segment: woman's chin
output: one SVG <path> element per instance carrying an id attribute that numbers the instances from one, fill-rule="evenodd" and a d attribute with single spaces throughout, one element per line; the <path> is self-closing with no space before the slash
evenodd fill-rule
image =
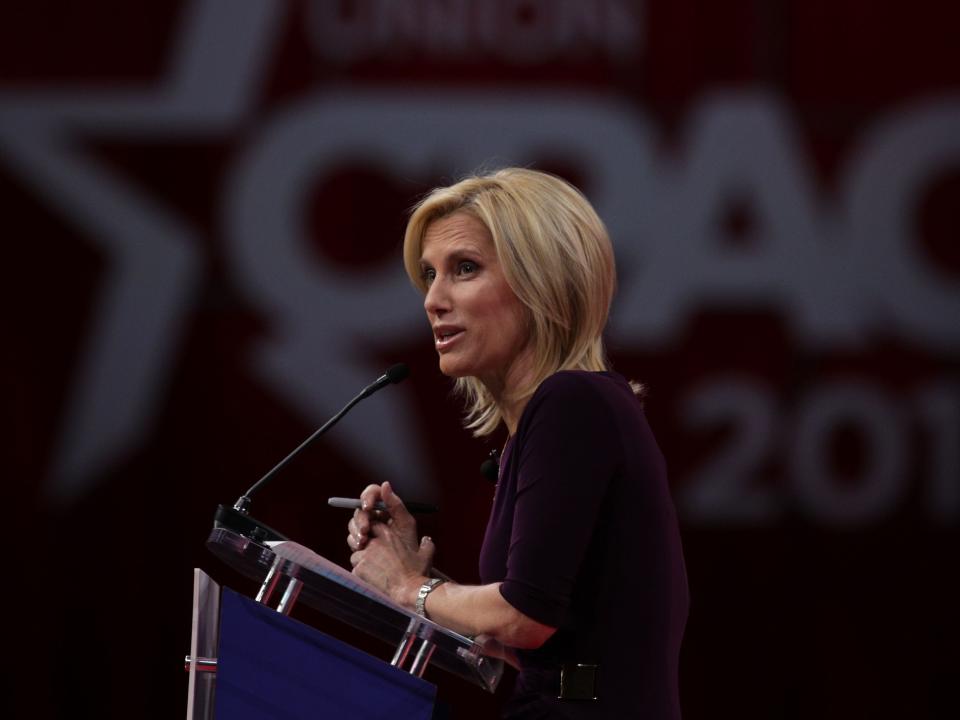
<path id="1" fill-rule="evenodd" d="M 439 368 L 442 374 L 448 377 L 456 379 L 470 375 L 468 369 L 461 364 L 457 362 L 452 358 L 441 356 L 439 363 Z"/>

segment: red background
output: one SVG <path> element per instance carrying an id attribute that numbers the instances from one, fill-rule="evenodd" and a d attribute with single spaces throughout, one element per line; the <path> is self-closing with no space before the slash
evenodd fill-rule
<path id="1" fill-rule="evenodd" d="M 931 99 L 960 100 L 957 8 L 937 2 L 651 2 L 630 4 L 638 23 L 636 51 L 619 58 L 586 41 L 524 64 L 482 46 L 444 55 L 415 42 L 386 43 L 351 63 L 336 64 L 309 37 L 309 3 L 284 3 L 251 105 L 232 126 L 208 133 L 130 134 L 96 124 L 65 135 L 87 160 L 154 200 L 195 230 L 200 273 L 143 439 L 129 443 L 65 502 L 51 493 L 57 448 L 81 356 L 96 324 L 97 303 L 113 259 L 93 234 L 26 180 L 9 151 L 0 156 L 0 192 L 4 209 L 13 336 L 5 351 L 9 451 L 10 583 L 18 602 L 8 615 L 18 677 L 13 697 L 15 717 L 170 717 L 184 712 L 186 683 L 180 660 L 188 648 L 192 567 L 202 567 L 225 585 L 253 590 L 203 548 L 216 505 L 232 499 L 310 433 L 316 424 L 276 392 L 252 366 L 258 346 L 281 331 L 234 276 L 222 219 L 224 186 L 237 161 L 275 117 L 307 97 L 349 91 L 584 92 L 623 102 L 653 123 L 665 153 L 687 153 L 684 129 L 701 101 L 713 93 L 768 92 L 787 107 L 824 212 L 838 204 L 840 174 L 871 129 Z M 770 399 L 774 429 L 752 476 L 730 481 L 773 490 L 781 503 L 759 521 L 680 512 L 693 602 L 680 669 L 685 717 L 954 717 L 958 709 L 957 507 L 936 513 L 926 498 L 937 448 L 957 448 L 960 437 L 938 435 L 917 410 L 916 393 L 927 387 L 955 389 L 944 401 L 957 412 L 958 353 L 879 329 L 857 348 L 818 348 L 797 339 L 783 313 L 761 301 L 699 306 L 670 341 L 648 349 L 611 337 L 611 355 L 617 370 L 650 386 L 647 408 L 678 494 L 739 435 L 734 421 L 697 426 L 684 409 L 691 392 L 720 378 L 739 377 Z M 36 97 L 156 87 L 163 82 L 189 3 L 37 2 L 0 9 L 0 110 Z M 791 437 L 810 398 L 834 383 L 862 383 L 896 411 L 907 462 L 896 501 L 865 522 L 837 521 L 810 509 L 790 489 Z M 377 367 L 403 360 L 414 369 L 402 402 L 428 456 L 422 472 L 444 512 L 422 527 L 439 545 L 438 565 L 460 579 L 476 579 L 476 559 L 492 491 L 475 470 L 502 436 L 477 442 L 460 428 L 459 411 L 424 332 L 388 342 L 358 332 L 362 355 Z M 440 150 L 432 172 L 413 179 L 370 157 L 344 162 L 306 188 L 312 256 L 365 282 L 398 258 L 406 210 L 424 190 L 452 176 Z M 336 561 L 347 562 L 342 515 L 324 502 L 380 479 L 339 443 L 336 431 L 301 456 L 255 504 L 256 516 Z M 933 273 L 960 289 L 960 169 L 955 154 L 929 180 L 911 219 L 911 239 Z M 837 477 L 853 485 L 872 460 L 859 427 L 841 424 L 832 436 L 830 457 Z M 440 674 L 433 676 L 458 718 L 492 717 L 508 685 L 494 698 Z M 715 225 L 734 247 L 750 243 L 758 221 L 749 207 L 732 203 Z M 535 164 L 567 176 L 591 196 L 590 174 L 577 158 L 547 154 Z M 342 2 L 339 12 L 373 24 L 375 3 Z M 522 25 L 545 21 L 542 3 L 517 3 Z M 341 630 L 305 610 L 300 617 L 339 634 Z M 382 657 L 384 647 L 343 633 Z"/>

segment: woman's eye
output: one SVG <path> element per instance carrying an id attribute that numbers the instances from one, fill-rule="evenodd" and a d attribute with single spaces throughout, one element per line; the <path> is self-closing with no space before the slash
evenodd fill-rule
<path id="1" fill-rule="evenodd" d="M 468 261 L 463 261 L 457 266 L 458 274 L 470 274 L 476 272 L 477 268 L 476 262 Z"/>
<path id="2" fill-rule="evenodd" d="M 424 282 L 428 284 L 432 282 L 435 278 L 436 274 L 435 270 L 431 268 L 425 268 L 421 270 L 421 277 Z"/>

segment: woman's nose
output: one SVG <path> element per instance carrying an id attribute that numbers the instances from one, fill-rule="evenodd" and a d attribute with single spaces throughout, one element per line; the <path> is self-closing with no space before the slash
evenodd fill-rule
<path id="1" fill-rule="evenodd" d="M 440 315 L 449 310 L 450 300 L 444 284 L 442 280 L 437 278 L 430 285 L 425 296 L 424 303 L 424 308 L 428 315 Z"/>

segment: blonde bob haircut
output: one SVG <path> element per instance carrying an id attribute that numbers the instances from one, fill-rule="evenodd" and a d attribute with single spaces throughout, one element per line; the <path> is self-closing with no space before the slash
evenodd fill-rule
<path id="1" fill-rule="evenodd" d="M 489 232 L 507 283 L 527 310 L 531 336 L 533 365 L 529 383 L 515 390 L 509 400 L 518 402 L 530 397 L 542 381 L 557 371 L 575 369 L 593 371 L 608 370 L 602 338 L 615 288 L 615 265 L 611 243 L 605 226 L 584 196 L 569 183 L 548 173 L 520 168 L 506 168 L 492 173 L 468 177 L 448 187 L 435 188 L 414 209 L 406 227 L 404 242 L 404 263 L 407 274 L 418 289 L 428 291 L 420 266 L 424 236 L 430 223 L 462 211 L 480 220 Z M 503 419 L 501 409 L 486 387 L 476 377 L 457 378 L 455 390 L 466 398 L 466 425 L 477 437 L 492 433 Z"/>

